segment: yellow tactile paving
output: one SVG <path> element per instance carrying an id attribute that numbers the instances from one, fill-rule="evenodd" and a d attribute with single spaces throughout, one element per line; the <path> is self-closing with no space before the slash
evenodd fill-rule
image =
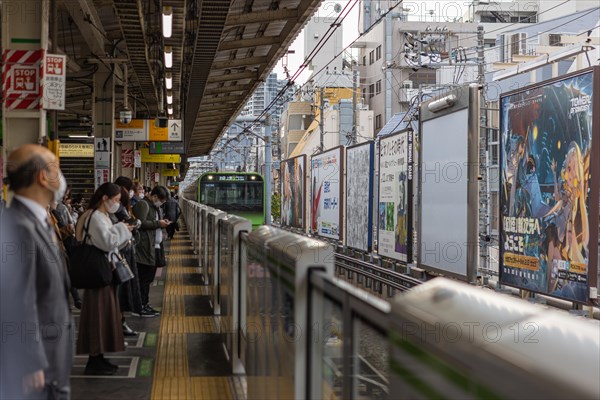
<path id="1" fill-rule="evenodd" d="M 166 326 L 165 327 L 166 332 L 170 334 L 183 333 L 213 333 L 217 332 L 217 325 L 214 317 L 167 317 L 164 322 Z"/>
<path id="2" fill-rule="evenodd" d="M 174 285 L 169 285 L 169 287 L 165 289 L 165 293 L 169 295 L 176 295 L 183 296 L 192 295 L 205 296 L 210 295 L 210 288 L 207 286 L 196 286 L 177 284 L 172 284 Z"/>
<path id="3" fill-rule="evenodd" d="M 173 239 L 167 259 L 165 291 L 163 302 L 156 360 L 151 398 L 155 400 L 204 399 L 233 399 L 229 377 L 190 377 L 188 366 L 187 333 L 213 333 L 219 331 L 214 317 L 185 317 L 184 296 L 195 295 L 206 295 L 210 293 L 208 287 L 197 285 L 184 285 L 183 274 L 199 273 L 198 268 L 189 266 L 194 264 L 194 255 L 182 253 L 190 249 L 189 241 L 181 238 L 187 238 L 187 233 L 183 230 Z"/>
<path id="4" fill-rule="evenodd" d="M 231 389 L 229 379 L 228 377 L 195 377 L 191 379 L 193 399 L 198 400 L 211 399 L 209 400 L 220 399 L 232 399 Z"/>

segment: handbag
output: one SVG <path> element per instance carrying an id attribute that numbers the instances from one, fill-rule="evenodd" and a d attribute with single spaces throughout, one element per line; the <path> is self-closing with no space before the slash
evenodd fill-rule
<path id="1" fill-rule="evenodd" d="M 73 247 L 70 257 L 70 268 L 69 273 L 71 281 L 73 287 L 81 289 L 92 289 L 104 287 L 111 284 L 113 277 L 111 264 L 107 258 L 107 254 L 95 246 L 85 243 L 89 237 L 89 226 L 94 210 L 86 222 L 84 239 Z"/>
<path id="2" fill-rule="evenodd" d="M 121 254 L 117 253 L 111 253 L 111 262 L 113 266 L 113 280 L 115 284 L 121 284 L 126 282 L 134 278 L 134 274 L 133 274 L 129 265 L 127 261 Z"/>

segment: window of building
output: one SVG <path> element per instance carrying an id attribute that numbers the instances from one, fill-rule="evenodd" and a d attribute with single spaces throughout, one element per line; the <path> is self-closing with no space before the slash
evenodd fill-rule
<path id="1" fill-rule="evenodd" d="M 382 128 L 382 121 L 381 114 L 377 114 L 375 118 L 375 129 L 378 130 Z"/>
<path id="2" fill-rule="evenodd" d="M 362 64 L 364 66 L 368 65 L 366 63 L 366 56 L 363 56 L 362 61 L 363 61 Z"/>
<path id="3" fill-rule="evenodd" d="M 381 80 L 378 80 L 376 83 L 376 85 L 375 94 L 378 95 L 381 93 Z"/>
<path id="4" fill-rule="evenodd" d="M 381 45 L 379 45 L 376 49 L 376 60 L 379 60 L 381 57 Z"/>
<path id="5" fill-rule="evenodd" d="M 374 84 L 370 84 L 372 85 L 369 85 L 369 98 L 375 97 L 374 96 L 374 92 L 375 88 L 374 90 L 375 85 Z"/>
<path id="6" fill-rule="evenodd" d="M 369 65 L 373 64 L 374 62 L 374 51 L 371 51 L 369 54 Z"/>
<path id="7" fill-rule="evenodd" d="M 490 166 L 497 166 L 499 162 L 499 142 L 498 137 L 499 131 L 496 129 L 490 129 L 490 134 L 488 135 L 489 141 L 488 146 L 489 144 L 489 150 Z"/>
<path id="8" fill-rule="evenodd" d="M 549 45 L 552 46 L 560 46 L 564 45 L 561 43 L 561 36 L 563 35 L 557 34 L 549 34 Z"/>
<path id="9" fill-rule="evenodd" d="M 422 69 L 417 72 L 413 73 L 410 78 L 413 83 L 413 88 L 418 88 L 423 85 L 436 85 L 436 70 L 428 70 Z"/>

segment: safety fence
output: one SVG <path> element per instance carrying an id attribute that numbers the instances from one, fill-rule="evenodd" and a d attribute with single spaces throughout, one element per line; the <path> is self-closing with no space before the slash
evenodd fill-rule
<path id="1" fill-rule="evenodd" d="M 489 290 L 438 277 L 426 283 L 389 270 L 373 270 L 373 265 L 336 253 L 329 243 L 264 225 L 253 232 L 249 221 L 182 198 L 181 205 L 202 277 L 200 284 L 209 285 L 215 315 L 219 315 L 219 323 L 233 373 L 245 376 L 248 399 L 293 399 L 504 398 L 598 398 L 600 394 L 600 325 L 595 321 L 579 318 Z M 336 267 L 352 277 L 386 286 L 390 294 L 397 293 L 390 302 L 383 301 L 333 275 Z"/>

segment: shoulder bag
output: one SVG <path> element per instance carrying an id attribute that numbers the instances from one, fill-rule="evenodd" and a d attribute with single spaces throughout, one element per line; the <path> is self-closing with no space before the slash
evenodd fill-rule
<path id="1" fill-rule="evenodd" d="M 70 274 L 71 283 L 73 287 L 83 289 L 91 289 L 104 287 L 110 285 L 113 279 L 112 266 L 105 252 L 93 245 L 86 242 L 89 237 L 89 225 L 94 211 L 93 210 L 86 222 L 83 241 L 78 243 L 73 247 L 70 258 L 71 263 Z"/>
<path id="2" fill-rule="evenodd" d="M 126 282 L 134 278 L 134 276 L 128 263 L 122 255 L 118 253 L 111 253 L 111 261 L 113 268 L 113 280 L 115 284 L 121 284 Z"/>

